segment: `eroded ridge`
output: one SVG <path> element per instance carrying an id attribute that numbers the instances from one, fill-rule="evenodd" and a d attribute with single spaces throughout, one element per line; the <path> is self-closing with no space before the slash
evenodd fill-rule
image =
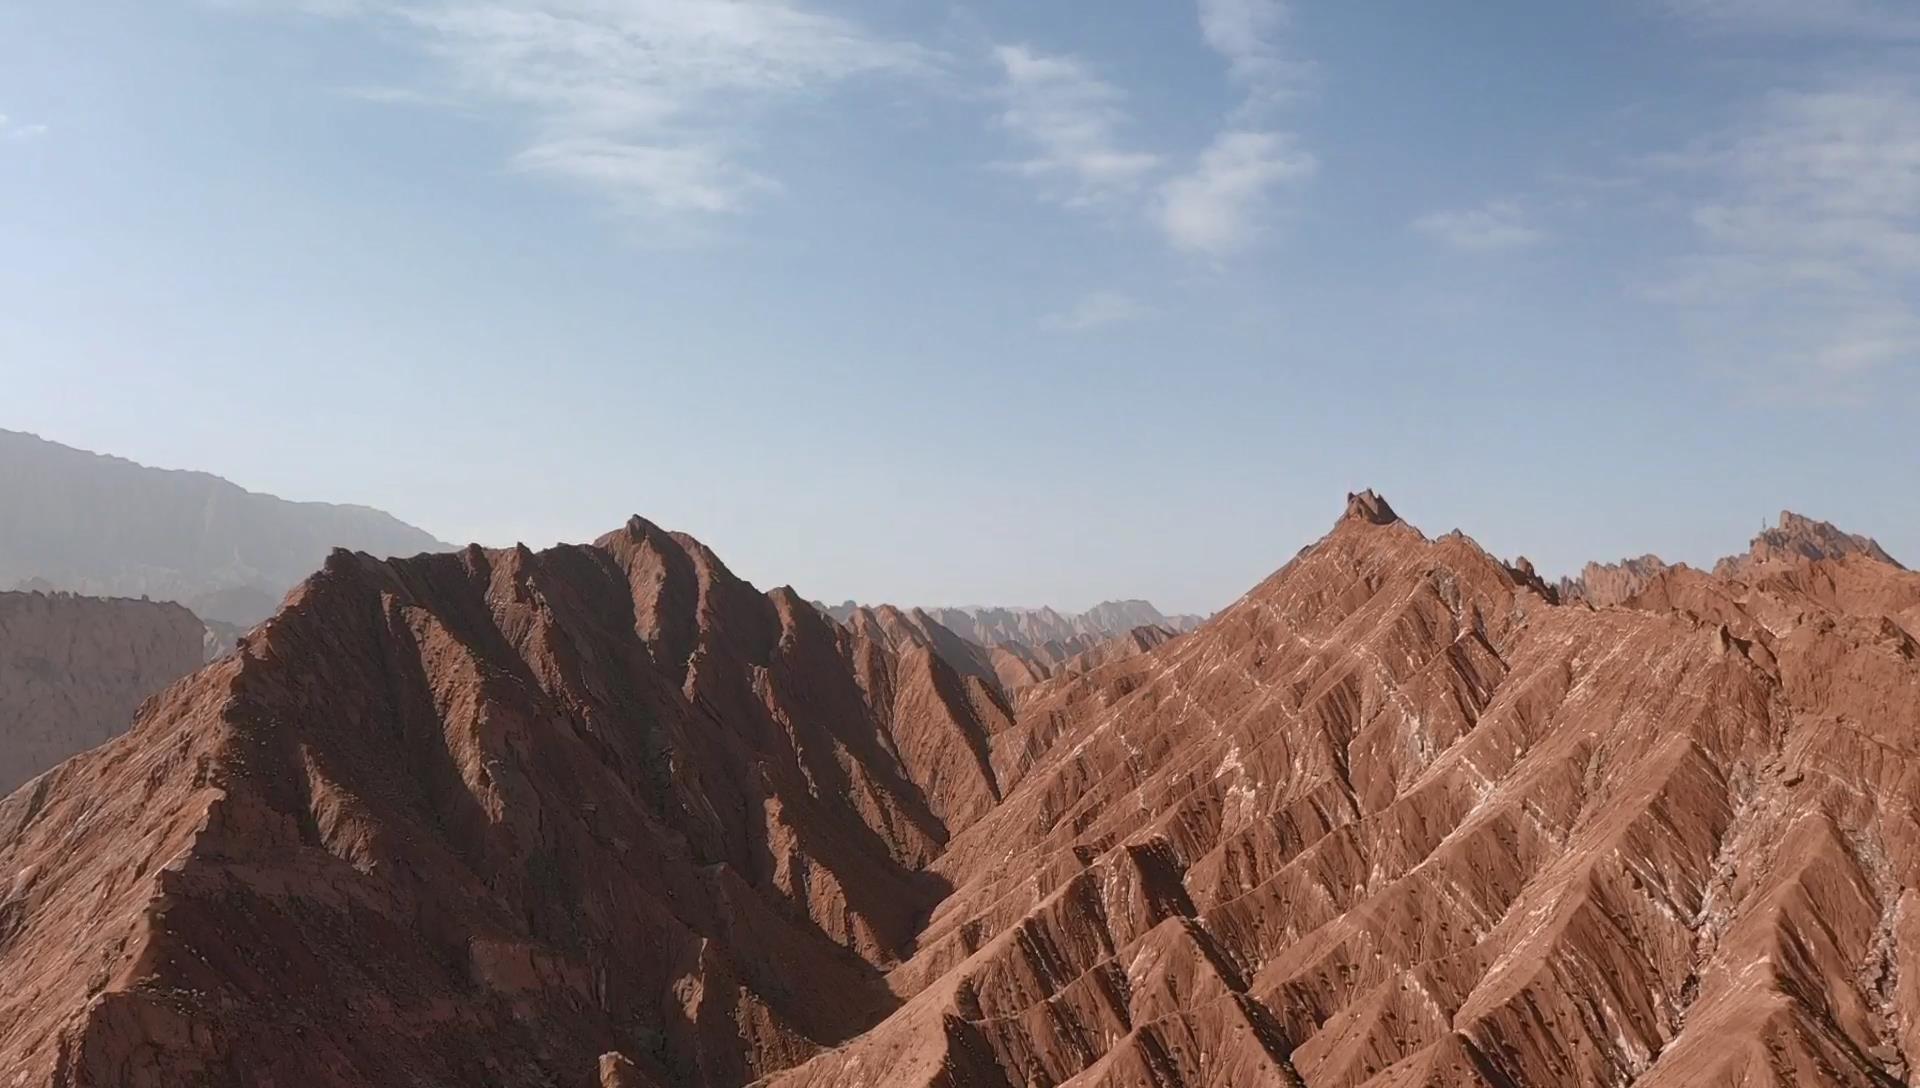
<path id="1" fill-rule="evenodd" d="M 867 609 L 838 625 L 788 590 L 756 591 L 697 542 L 637 519 L 589 547 L 486 551 L 385 562 L 339 553 L 245 647 L 157 700 L 124 739 L 70 762 L 0 805 L 0 1067 L 24 1085 L 240 1083 L 885 1086 L 1903 1085 L 1920 1040 L 1914 753 L 1920 733 L 1920 576 L 1829 533 L 1817 554 L 1777 540 L 1721 573 L 1642 563 L 1606 607 L 1561 597 L 1523 561 L 1501 563 L 1458 532 L 1429 539 L 1365 492 L 1329 534 L 1196 632 L 1152 639 L 1006 696 L 995 669 L 928 616 Z"/>

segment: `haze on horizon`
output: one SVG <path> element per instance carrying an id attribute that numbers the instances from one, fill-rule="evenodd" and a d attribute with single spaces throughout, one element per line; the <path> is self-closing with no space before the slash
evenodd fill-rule
<path id="1" fill-rule="evenodd" d="M 1648 0 L 1548 9 L 1506 1 L 1450 11 L 1250 0 L 1073 8 L 1000 2 L 903 5 L 805 0 L 112 0 L 0 10 L 0 426 L 162 467 L 203 470 L 281 497 L 374 505 L 450 541 L 589 540 L 634 513 L 701 537 L 743 576 L 826 600 L 1086 606 L 1106 597 L 1145 597 L 1168 612 L 1218 609 L 1328 528 L 1346 491 L 1373 486 L 1428 534 L 1456 527 L 1551 574 L 1643 551 L 1699 564 L 1737 549 L 1783 506 L 1871 535 L 1904 562 L 1920 558 L 1920 444 L 1920 9 L 1877 0 Z"/>

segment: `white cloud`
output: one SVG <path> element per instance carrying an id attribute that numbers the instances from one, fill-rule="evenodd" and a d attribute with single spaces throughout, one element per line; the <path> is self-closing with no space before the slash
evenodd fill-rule
<path id="1" fill-rule="evenodd" d="M 622 210 L 638 214 L 653 212 L 731 213 L 741 211 L 756 194 L 778 190 L 778 183 L 736 165 L 714 148 L 702 146 L 651 146 L 594 137 L 575 137 L 540 143 L 521 152 L 513 159 L 516 167 L 581 184 L 609 196 Z"/>
<path id="2" fill-rule="evenodd" d="M 1703 186 L 1687 213 L 1695 244 L 1651 293 L 1675 306 L 1724 352 L 1768 371 L 1768 381 L 1809 382 L 1859 381 L 1892 365 L 1920 366 L 1920 94 L 1909 81 L 1859 78 L 1819 90 L 1775 93 L 1741 126 L 1659 161 L 1680 180 Z"/>
<path id="3" fill-rule="evenodd" d="M 1023 46 L 1000 46 L 993 53 L 1003 75 L 1001 94 L 1005 105 L 999 122 L 1036 151 L 1030 158 L 1006 165 L 1051 187 L 1051 196 L 1076 207 L 1101 203 L 1136 189 L 1143 178 L 1159 167 L 1159 155 L 1127 149 L 1120 144 L 1119 131 L 1127 122 L 1122 91 L 1095 76 L 1077 58 L 1040 53 Z"/>
<path id="4" fill-rule="evenodd" d="M 1285 0 L 1197 0 L 1200 33 L 1207 45 L 1227 62 L 1228 76 L 1244 89 L 1246 100 L 1185 171 L 1171 174 L 1164 155 L 1126 145 L 1121 136 L 1130 121 L 1123 92 L 1073 56 L 1045 54 L 1024 46 L 1001 46 L 994 54 L 1003 74 L 1001 124 L 1037 150 L 1035 155 L 1007 166 L 1050 185 L 1048 195 L 1070 206 L 1124 206 L 1141 212 L 1175 249 L 1217 258 L 1248 246 L 1273 217 L 1276 191 L 1311 178 L 1319 161 L 1292 135 L 1259 123 L 1256 116 L 1291 98 L 1310 67 L 1290 57 L 1281 45 L 1291 17 Z"/>
<path id="5" fill-rule="evenodd" d="M 413 5 L 379 5 L 343 0 L 277 0 L 278 7 L 315 15 L 371 20 L 438 62 L 434 78 L 419 88 L 384 88 L 378 97 L 409 102 L 507 111 L 529 129 L 528 143 L 514 165 L 590 187 L 621 210 L 641 215 L 709 215 L 742 210 L 752 197 L 778 187 L 740 161 L 768 111 L 784 101 L 820 94 L 857 77 L 926 74 L 938 59 L 917 45 L 879 37 L 848 19 L 812 10 L 796 0 L 429 0 Z M 224 0 L 227 6 L 266 8 L 271 0 Z"/>
<path id="6" fill-rule="evenodd" d="M 1198 0 L 1198 13 L 1202 36 L 1210 47 L 1228 61 L 1230 75 L 1248 89 L 1247 110 L 1275 105 L 1291 97 L 1311 71 L 1310 65 L 1288 56 L 1280 41 L 1291 20 L 1291 12 L 1284 0 Z"/>
<path id="7" fill-rule="evenodd" d="M 1186 251 L 1220 257 L 1243 247 L 1259 235 L 1269 210 L 1268 201 L 1273 188 L 1304 181 L 1318 170 L 1318 160 L 1285 133 L 1229 131 L 1221 133 L 1200 157 L 1194 169 L 1170 180 L 1163 186 L 1158 214 L 1159 224 L 1171 245 Z"/>
<path id="8" fill-rule="evenodd" d="M 14 122 L 6 114 L 0 114 L 0 140 L 17 141 L 26 141 L 45 135 L 48 130 L 44 124 L 28 124 L 24 125 Z"/>
<path id="9" fill-rule="evenodd" d="M 1082 296 L 1074 305 L 1063 311 L 1045 316 L 1041 323 L 1047 329 L 1063 332 L 1087 332 L 1114 325 L 1136 321 L 1152 315 L 1154 309 L 1128 295 L 1113 291 L 1095 291 Z"/>
<path id="10" fill-rule="evenodd" d="M 1532 225 L 1524 209 L 1512 201 L 1496 200 L 1476 208 L 1434 211 L 1418 217 L 1412 225 L 1416 231 L 1452 248 L 1472 252 L 1487 252 L 1522 248 L 1536 244 L 1545 238 L 1544 232 Z"/>
<path id="11" fill-rule="evenodd" d="M 1910 0 L 1665 0 L 1666 7 L 1674 14 L 1705 29 L 1724 33 L 1816 35 L 1897 39 L 1920 39 L 1920 12 Z"/>

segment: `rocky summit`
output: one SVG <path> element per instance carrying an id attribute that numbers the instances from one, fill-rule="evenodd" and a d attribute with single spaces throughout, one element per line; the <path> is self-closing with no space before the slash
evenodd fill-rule
<path id="1" fill-rule="evenodd" d="M 1859 539 L 1791 526 L 1715 572 L 1645 562 L 1588 595 L 1564 594 L 1457 533 L 1430 538 L 1362 492 L 1328 534 L 1196 631 L 1155 633 L 1007 695 L 1001 667 L 927 614 L 865 608 L 838 623 L 788 589 L 756 590 L 696 541 L 637 519 L 591 545 L 378 559 L 338 551 L 234 652 L 145 704 L 128 734 L 57 767 L 0 804 L 0 1086 L 549 1086 L 842 1088 L 1052 1086 L 1096 1088 L 1901 1085 L 1920 1052 L 1920 579 Z"/>

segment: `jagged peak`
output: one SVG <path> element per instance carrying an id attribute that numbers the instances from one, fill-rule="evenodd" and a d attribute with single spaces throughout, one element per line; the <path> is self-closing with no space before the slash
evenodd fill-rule
<path id="1" fill-rule="evenodd" d="M 1356 493 L 1349 493 L 1343 520 L 1359 520 L 1378 525 L 1392 524 L 1400 519 L 1385 498 L 1369 488 Z"/>
<path id="2" fill-rule="evenodd" d="M 1906 569 L 1871 537 L 1846 532 L 1829 522 L 1809 517 L 1790 510 L 1782 510 L 1774 526 L 1763 530 L 1754 537 L 1746 554 L 1723 559 L 1714 567 L 1717 573 L 1727 574 L 1736 573 L 1747 565 L 1785 559 L 1823 560 L 1857 556 L 1887 564 L 1902 570 Z"/>

